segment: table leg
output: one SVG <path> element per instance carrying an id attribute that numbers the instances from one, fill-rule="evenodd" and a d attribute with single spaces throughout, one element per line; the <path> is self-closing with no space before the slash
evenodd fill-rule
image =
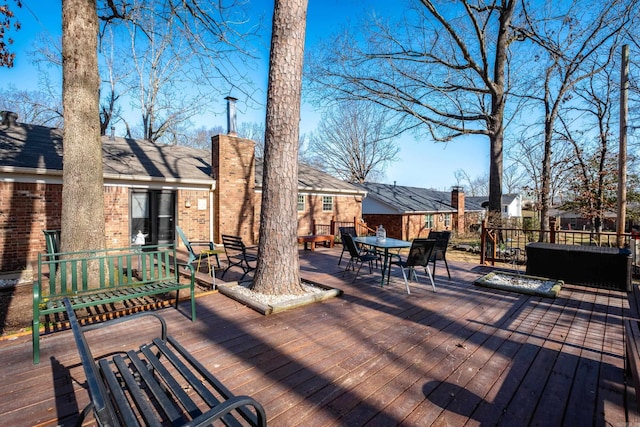
<path id="1" fill-rule="evenodd" d="M 387 266 L 388 259 L 389 257 L 388 248 L 385 248 L 384 253 L 384 258 L 382 266 L 382 274 L 381 287 L 385 286 L 384 285 L 385 275 L 388 267 Z"/>

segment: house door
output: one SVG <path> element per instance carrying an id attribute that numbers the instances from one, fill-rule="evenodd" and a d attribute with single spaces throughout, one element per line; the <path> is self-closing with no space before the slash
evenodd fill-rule
<path id="1" fill-rule="evenodd" d="M 160 190 L 133 190 L 131 194 L 131 210 L 130 214 L 131 222 L 131 228 L 130 233 L 133 238 L 140 229 L 146 236 L 146 244 L 169 244 L 175 241 L 174 233 L 175 226 L 176 196 L 174 191 Z"/>

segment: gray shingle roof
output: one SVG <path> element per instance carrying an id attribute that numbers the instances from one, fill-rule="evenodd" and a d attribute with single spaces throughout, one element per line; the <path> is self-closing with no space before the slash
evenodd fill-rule
<path id="1" fill-rule="evenodd" d="M 102 136 L 104 178 L 138 180 L 165 180 L 171 182 L 212 183 L 211 172 L 211 154 L 210 150 L 160 144 L 142 140 Z M 0 167 L 4 172 L 37 171 L 42 174 L 60 174 L 62 170 L 62 130 L 40 126 L 19 123 L 11 128 L 0 124 Z M 299 191 L 357 194 L 364 195 L 363 190 L 304 164 L 299 164 Z M 262 184 L 262 159 L 256 159 L 256 187 L 260 188 Z"/>
<path id="2" fill-rule="evenodd" d="M 317 169 L 303 163 L 299 163 L 298 168 L 298 190 L 302 192 L 307 191 L 333 193 L 338 193 L 359 194 L 364 195 L 366 191 L 352 184 L 345 182 Z M 256 158 L 256 169 L 255 173 L 256 187 L 262 188 L 263 161 L 261 158 Z"/>
<path id="3" fill-rule="evenodd" d="M 148 141 L 120 138 L 111 139 L 103 135 L 103 165 L 105 177 L 120 178 L 153 177 L 170 181 L 187 180 L 197 180 L 212 181 L 211 176 L 210 153 L 206 150 L 196 149 L 187 147 L 156 144 Z M 7 168 L 15 168 L 36 169 L 50 172 L 62 170 L 62 130 L 33 125 L 20 124 L 10 127 L 0 126 L 0 166 Z"/>
<path id="4" fill-rule="evenodd" d="M 395 209 L 400 213 L 435 212 L 457 212 L 451 205 L 451 193 L 430 189 L 375 183 L 358 184 L 363 189 L 368 191 L 367 197 L 370 197 Z"/>

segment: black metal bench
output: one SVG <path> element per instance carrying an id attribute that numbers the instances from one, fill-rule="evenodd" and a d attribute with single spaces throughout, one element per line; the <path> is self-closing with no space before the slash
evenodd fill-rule
<path id="1" fill-rule="evenodd" d="M 257 261 L 257 257 L 254 253 L 250 253 L 247 251 L 251 247 L 247 247 L 243 242 L 241 237 L 223 234 L 221 237 L 228 263 L 221 276 L 222 279 L 227 271 L 231 268 L 235 266 L 239 267 L 243 270 L 243 274 L 240 279 L 241 281 L 250 272 L 257 268 L 252 264 Z"/>
<path id="2" fill-rule="evenodd" d="M 627 249 L 623 249 L 594 246 L 583 246 L 535 242 L 527 244 L 526 249 L 527 262 L 526 267 L 526 274 L 535 276 L 546 277 L 563 280 L 567 283 L 583 285 L 592 287 L 625 291 L 632 291 L 632 261 L 631 252 Z"/>
<path id="3" fill-rule="evenodd" d="M 172 337 L 167 335 L 166 323 L 162 317 L 154 313 L 141 313 L 96 324 L 80 326 L 69 299 L 65 298 L 63 302 L 67 313 L 84 370 L 91 403 L 83 410 L 77 425 L 81 425 L 89 411 L 93 411 L 98 424 L 106 426 L 167 425 L 185 425 L 194 426 L 211 425 L 218 420 L 229 426 L 243 425 L 266 426 L 266 414 L 260 403 L 248 396 L 235 396 L 183 347 Z M 95 360 L 83 332 L 141 318 L 141 316 L 152 316 L 159 320 L 162 333 L 150 343 L 142 345 L 139 349 L 117 353 Z"/>
<path id="4" fill-rule="evenodd" d="M 139 248 L 124 248 L 100 250 L 85 252 L 39 254 L 37 278 L 33 286 L 33 313 L 32 330 L 33 360 L 34 364 L 39 364 L 40 317 L 64 312 L 63 299 L 69 297 L 75 309 L 93 307 L 175 292 L 175 304 L 178 308 L 180 290 L 184 289 L 190 292 L 192 321 L 196 318 L 195 301 L 195 276 L 193 266 L 178 263 L 175 246 L 146 246 Z M 179 265 L 190 269 L 190 278 L 188 282 L 180 283 L 178 272 Z"/>

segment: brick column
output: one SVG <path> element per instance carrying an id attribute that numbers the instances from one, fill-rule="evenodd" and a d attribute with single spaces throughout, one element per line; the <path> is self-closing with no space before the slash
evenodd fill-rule
<path id="1" fill-rule="evenodd" d="M 214 234 L 216 241 L 221 241 L 221 234 L 230 234 L 242 237 L 246 244 L 255 244 L 254 238 L 257 234 L 255 182 L 255 145 L 253 141 L 230 135 L 217 135 L 212 138 L 212 174 L 216 182 L 214 206 Z"/>
<path id="2" fill-rule="evenodd" d="M 457 211 L 453 220 L 454 228 L 458 233 L 465 233 L 465 198 L 464 193 L 462 187 L 453 187 L 451 194 L 451 204 Z"/>

